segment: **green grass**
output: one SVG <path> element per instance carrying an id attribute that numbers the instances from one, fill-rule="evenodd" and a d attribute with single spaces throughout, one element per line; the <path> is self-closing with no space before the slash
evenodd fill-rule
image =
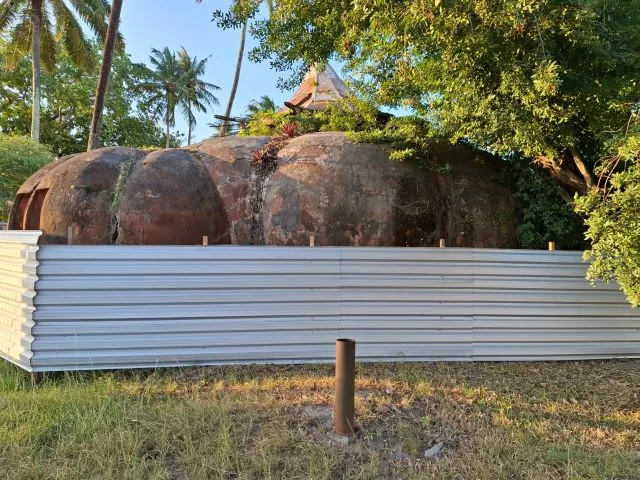
<path id="1" fill-rule="evenodd" d="M 501 363 L 359 364 L 356 405 L 358 424 L 364 429 L 360 442 L 344 448 L 330 443 L 332 388 L 331 366 L 269 367 L 233 367 L 57 375 L 48 377 L 38 388 L 31 389 L 29 376 L 5 362 L 0 362 L 0 479 L 401 479 L 640 479 L 640 361 L 587 362 L 509 364 Z M 441 457 L 425 461 L 421 452 L 439 440 L 446 444 Z"/>

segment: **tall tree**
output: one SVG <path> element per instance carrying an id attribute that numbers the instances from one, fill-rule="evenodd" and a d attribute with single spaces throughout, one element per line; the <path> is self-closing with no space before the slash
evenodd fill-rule
<path id="1" fill-rule="evenodd" d="M 175 53 L 171 51 L 167 46 L 161 51 L 153 48 L 150 59 L 153 69 L 148 71 L 152 81 L 144 82 L 138 85 L 139 88 L 149 91 L 152 95 L 151 101 L 163 104 L 163 109 L 165 125 L 166 148 L 170 148 L 171 134 L 171 129 L 175 124 L 175 111 L 176 107 L 179 103 L 184 90 L 184 76 L 178 59 Z"/>
<path id="2" fill-rule="evenodd" d="M 0 32 L 6 35 L 10 45 L 7 66 L 14 69 L 18 61 L 30 53 L 32 62 L 32 106 L 31 137 L 38 142 L 40 135 L 41 86 L 41 65 L 50 72 L 55 66 L 57 53 L 60 46 L 68 52 L 75 63 L 86 71 L 92 70 L 94 66 L 90 40 L 86 36 L 78 17 L 85 23 L 94 34 L 104 39 L 107 28 L 107 18 L 109 14 L 109 6 L 106 0 L 71 0 L 67 3 L 63 0 L 4 0 L 0 6 Z"/>
<path id="3" fill-rule="evenodd" d="M 242 23 L 241 36 L 239 49 L 236 64 L 233 83 L 229 98 L 225 112 L 225 119 L 224 119 L 221 127 L 220 136 L 226 136 L 228 132 L 229 124 L 228 118 L 230 117 L 235 99 L 240 78 L 245 46 L 247 29 L 248 23 L 248 19 L 245 18 Z"/>
<path id="4" fill-rule="evenodd" d="M 180 96 L 180 105 L 184 116 L 187 120 L 188 126 L 188 145 L 191 145 L 192 133 L 193 128 L 196 124 L 196 118 L 194 112 L 198 112 L 207 113 L 207 107 L 214 105 L 219 105 L 219 101 L 213 92 L 220 90 L 220 87 L 214 84 L 206 82 L 201 78 L 205 73 L 207 63 L 208 59 L 199 60 L 195 57 L 190 57 L 188 53 L 183 47 L 178 55 L 183 77 L 182 84 L 182 90 Z"/>
<path id="5" fill-rule="evenodd" d="M 123 0 L 113 0 L 110 15 L 108 28 L 104 44 L 103 55 L 100 74 L 97 87 L 88 143 L 88 150 L 96 149 L 99 145 L 100 137 L 102 126 L 104 104 L 108 86 L 118 34 L 122 4 Z"/>
<path id="6" fill-rule="evenodd" d="M 273 0 L 234 0 L 231 9 L 227 12 L 216 10 L 213 14 L 212 21 L 216 22 L 217 26 L 224 29 L 232 28 L 234 29 L 241 28 L 240 42 L 232 86 L 229 98 L 225 112 L 225 116 L 220 127 L 219 136 L 227 136 L 230 125 L 228 119 L 231 115 L 239 82 L 245 50 L 246 39 L 249 23 L 253 19 L 254 19 L 260 8 L 261 4 L 265 3 L 270 11 L 274 9 L 274 4 Z M 195 0 L 200 4 L 202 0 Z"/>

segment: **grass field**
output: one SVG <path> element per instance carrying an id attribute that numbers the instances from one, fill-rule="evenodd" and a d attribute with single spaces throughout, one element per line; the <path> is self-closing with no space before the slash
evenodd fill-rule
<path id="1" fill-rule="evenodd" d="M 344 448 L 329 441 L 333 384 L 331 366 L 235 367 L 57 375 L 32 390 L 28 375 L 0 360 L 0 479 L 415 479 L 419 478 L 492 479 L 640 479 L 640 361 L 619 361 L 513 364 L 500 363 L 358 364 L 357 399 L 357 421 L 364 431 L 360 441 Z M 423 451 L 438 441 L 445 442 L 441 456 L 425 460 Z"/>

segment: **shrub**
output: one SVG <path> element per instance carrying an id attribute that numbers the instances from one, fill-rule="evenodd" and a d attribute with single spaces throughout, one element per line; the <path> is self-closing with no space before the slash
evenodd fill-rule
<path id="1" fill-rule="evenodd" d="M 594 189 L 589 195 L 580 198 L 577 202 L 578 209 L 587 215 L 587 238 L 592 242 L 591 249 L 585 252 L 585 259 L 591 260 L 587 277 L 592 280 L 617 281 L 626 295 L 629 302 L 635 306 L 640 306 L 640 131 L 638 134 L 629 136 L 622 142 L 613 158 L 615 159 L 611 169 L 602 171 L 605 176 L 611 176 L 608 188 L 603 192 Z"/>
<path id="2" fill-rule="evenodd" d="M 540 249 L 546 249 L 549 241 L 558 242 L 560 248 L 582 250 L 585 245 L 583 220 L 577 215 L 567 194 L 562 197 L 561 188 L 550 176 L 547 172 L 531 163 L 530 159 L 516 157 L 507 159 L 505 171 L 505 181 L 513 186 L 514 193 L 519 205 L 519 219 L 517 230 L 519 243 L 523 248 Z"/>
<path id="3" fill-rule="evenodd" d="M 0 221 L 7 221 L 12 202 L 17 191 L 28 177 L 52 160 L 53 156 L 46 146 L 37 143 L 25 137 L 0 134 Z"/>

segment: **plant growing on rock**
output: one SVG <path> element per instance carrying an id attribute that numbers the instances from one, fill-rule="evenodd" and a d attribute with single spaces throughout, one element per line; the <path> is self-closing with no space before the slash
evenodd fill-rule
<path id="1" fill-rule="evenodd" d="M 296 137 L 299 126 L 296 122 L 289 122 L 284 125 L 282 129 L 282 136 L 283 136 L 287 138 L 291 138 Z"/>

